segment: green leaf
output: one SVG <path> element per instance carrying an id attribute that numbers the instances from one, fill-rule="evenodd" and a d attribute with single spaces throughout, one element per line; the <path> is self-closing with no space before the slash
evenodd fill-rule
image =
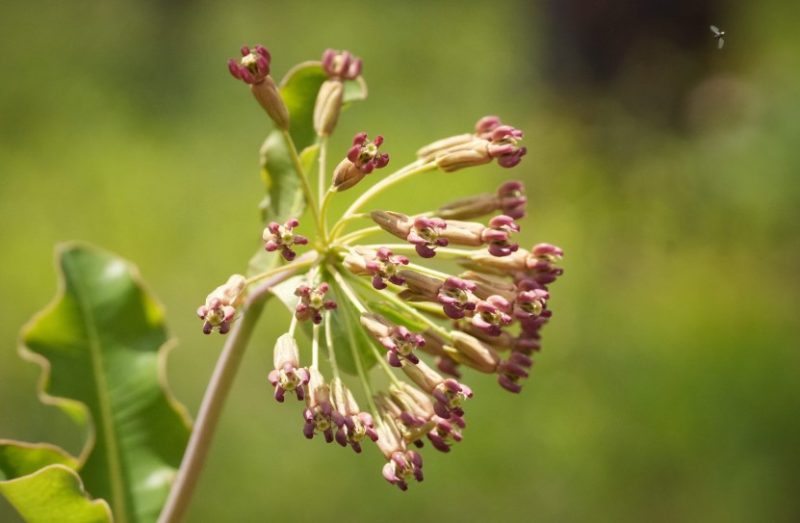
<path id="1" fill-rule="evenodd" d="M 373 352 L 369 345 L 372 341 L 361 326 L 359 319 L 360 315 L 344 296 L 337 292 L 337 287 L 332 284 L 328 295 L 337 302 L 339 308 L 329 313 L 334 315 L 331 322 L 332 335 L 337 364 L 342 371 L 352 375 L 357 375 L 358 371 L 351 346 L 356 347 L 357 353 L 361 355 L 361 359 L 366 371 L 377 363 Z M 298 300 L 293 291 L 307 279 L 303 276 L 297 276 L 287 280 L 271 289 L 272 293 L 293 313 Z M 312 334 L 311 322 L 304 322 L 300 326 L 310 341 Z M 326 281 L 332 282 L 332 278 L 325 278 Z M 352 340 L 348 329 L 352 329 Z M 326 356 L 328 352 L 322 351 Z"/>
<path id="2" fill-rule="evenodd" d="M 28 523 L 109 523 L 113 520 L 108 504 L 103 500 L 90 500 L 79 477 L 70 467 L 60 464 L 52 464 L 32 473 L 9 481 L 0 481 L 0 491 L 10 503 Z"/>
<path id="3" fill-rule="evenodd" d="M 9 480 L 33 473 L 46 466 L 54 464 L 61 464 L 73 469 L 77 468 L 79 462 L 77 458 L 70 455 L 60 448 L 49 444 L 37 444 L 7 440 L 0 440 L 0 480 Z"/>
<path id="4" fill-rule="evenodd" d="M 87 441 L 79 459 L 81 476 L 88 491 L 95 497 L 108 500 L 118 523 L 155 521 L 168 493 L 189 436 L 189 422 L 185 410 L 173 398 L 165 385 L 165 368 L 168 337 L 161 307 L 144 287 L 135 268 L 125 261 L 109 253 L 85 245 L 71 244 L 58 248 L 58 264 L 62 275 L 58 297 L 23 330 L 22 356 L 38 363 L 43 368 L 40 395 L 43 400 L 59 407 L 85 426 L 88 433 Z M 55 471 L 44 476 L 52 487 L 69 483 L 62 473 Z M 77 487 L 73 480 L 69 487 L 74 491 Z"/>

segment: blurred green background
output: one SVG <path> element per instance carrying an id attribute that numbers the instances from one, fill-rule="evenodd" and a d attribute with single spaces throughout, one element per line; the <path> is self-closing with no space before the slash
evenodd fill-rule
<path id="1" fill-rule="evenodd" d="M 512 173 L 493 166 L 449 175 L 435 174 L 401 188 L 383 203 L 407 212 L 421 211 L 453 197 L 492 189 L 510 177 L 526 180 L 531 206 L 521 234 L 526 245 L 545 240 L 566 249 L 565 275 L 553 288 L 554 315 L 532 377 L 519 397 L 503 392 L 489 376 L 466 375 L 477 394 L 468 407 L 466 440 L 448 455 L 425 452 L 426 481 L 403 495 L 380 476 L 381 456 L 371 448 L 362 455 L 302 438 L 299 407 L 274 403 L 266 377 L 271 364 L 271 344 L 289 314 L 273 307 L 245 359 L 187 521 L 411 520 L 466 521 L 521 519 L 540 521 L 796 521 L 800 518 L 800 361 L 799 340 L 800 90 L 798 7 L 785 0 L 752 3 L 539 1 L 365 3 L 361 2 L 75 1 L 6 1 L 0 8 L 0 297 L 0 437 L 55 442 L 77 452 L 82 436 L 60 413 L 34 399 L 38 369 L 15 355 L 18 329 L 56 292 L 51 250 L 56 242 L 73 238 L 95 242 L 134 261 L 165 306 L 178 346 L 171 355 L 169 373 L 178 397 L 195 413 L 222 339 L 202 336 L 194 311 L 210 289 L 244 267 L 259 243 L 257 150 L 270 124 L 241 84 L 230 79 L 224 62 L 244 43 L 264 43 L 272 50 L 275 78 L 301 59 L 316 59 L 326 47 L 346 48 L 363 57 L 371 99 L 346 112 L 331 151 L 344 153 L 354 132 L 384 133 L 393 164 L 400 166 L 421 144 L 470 129 L 477 117 L 492 113 L 525 130 L 529 156 Z M 724 50 L 717 51 L 708 24 L 714 23 L 729 32 Z M 0 499 L 0 522 L 18 519 Z"/>

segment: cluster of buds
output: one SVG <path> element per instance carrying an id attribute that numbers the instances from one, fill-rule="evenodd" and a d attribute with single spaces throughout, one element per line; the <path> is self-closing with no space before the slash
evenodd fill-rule
<path id="1" fill-rule="evenodd" d="M 496 211 L 501 211 L 503 215 L 516 219 L 524 218 L 527 200 L 522 182 L 516 181 L 509 181 L 501 185 L 495 194 L 482 194 L 457 200 L 441 207 L 438 212 L 439 216 L 445 219 L 469 219 L 490 214 Z"/>
<path id="2" fill-rule="evenodd" d="M 436 141 L 418 150 L 417 155 L 419 159 L 428 162 L 435 162 L 440 169 L 446 172 L 451 172 L 470 167 L 486 164 L 495 159 L 501 167 L 510 168 L 519 164 L 523 156 L 527 153 L 527 149 L 518 145 L 523 137 L 523 132 L 509 125 L 503 125 L 497 116 L 487 116 L 479 120 L 476 124 L 474 133 L 458 135 Z"/>
<path id="3" fill-rule="evenodd" d="M 521 229 L 511 216 L 499 215 L 489 220 L 488 224 L 455 220 L 447 220 L 433 216 L 422 216 L 410 217 L 401 213 L 389 211 L 373 211 L 370 215 L 376 224 L 388 232 L 411 243 L 418 255 L 423 258 L 434 258 L 438 247 L 446 247 L 451 244 L 472 247 L 487 246 L 489 255 L 500 257 L 508 256 L 518 250 L 518 244 L 510 242 L 511 233 L 518 233 Z"/>
<path id="4" fill-rule="evenodd" d="M 361 132 L 354 136 L 352 146 L 345 157 L 337 166 L 334 171 L 332 189 L 341 192 L 353 187 L 374 170 L 385 167 L 389 162 L 389 155 L 378 151 L 384 140 L 382 136 L 377 136 L 373 141 L 369 141 L 367 133 Z"/>
<path id="5" fill-rule="evenodd" d="M 449 452 L 464 438 L 466 401 L 474 396 L 472 389 L 461 381 L 462 367 L 495 376 L 500 387 L 517 394 L 530 374 L 535 354 L 541 349 L 541 330 L 551 320 L 550 286 L 561 274 L 562 249 L 542 242 L 526 250 L 517 244 L 518 221 L 525 216 L 527 200 L 522 182 L 505 181 L 492 193 L 479 194 L 442 205 L 437 211 L 409 215 L 391 210 L 362 211 L 365 201 L 407 176 L 437 169 L 449 172 L 496 161 L 507 169 L 519 164 L 527 149 L 520 144 L 524 133 L 492 116 L 478 120 L 473 131 L 439 140 L 418 150 L 417 159 L 379 181 L 359 197 L 331 229 L 327 230 L 327 198 L 352 188 L 374 170 L 386 167 L 390 157 L 380 150 L 384 137 L 359 133 L 328 179 L 320 153 L 320 204 L 309 194 L 307 178 L 302 181 L 321 236 L 313 241 L 294 232 L 300 221 L 272 222 L 263 230 L 264 248 L 288 261 L 248 280 L 238 274 L 212 292 L 198 311 L 206 334 L 216 329 L 225 334 L 241 309 L 248 282 L 278 275 L 302 277 L 303 284 L 273 292 L 286 301 L 294 315 L 288 332 L 277 339 L 273 352 L 274 368 L 267 375 L 277 401 L 283 403 L 288 393 L 304 403 L 302 433 L 311 440 L 316 435 L 359 453 L 368 442 L 374 442 L 386 459 L 383 478 L 402 490 L 423 479 L 421 454 L 416 450 L 428 444 L 440 452 Z M 313 121 L 321 151 L 336 126 L 343 103 L 344 83 L 361 80 L 362 61 L 346 51 L 326 50 L 318 64 L 327 76 L 316 96 Z M 279 91 L 270 77 L 270 54 L 262 47 L 242 48 L 242 60 L 228 63 L 232 75 L 250 85 L 259 102 L 282 130 L 288 129 L 289 117 Z M 310 335 L 310 363 L 306 363 L 295 335 L 296 327 L 304 322 L 302 330 Z M 383 230 L 400 242 L 367 244 L 362 239 Z M 378 225 L 344 233 L 351 224 L 365 217 Z M 327 355 L 332 377 L 325 377 L 319 363 L 321 354 Z M 356 376 L 362 387 L 351 389 L 345 381 L 347 372 Z M 309 245 L 314 252 L 297 258 L 295 246 Z M 369 380 L 368 372 L 385 372 L 387 380 Z M 390 384 L 381 390 L 372 385 L 382 381 Z M 339 364 L 346 359 L 351 368 Z"/>

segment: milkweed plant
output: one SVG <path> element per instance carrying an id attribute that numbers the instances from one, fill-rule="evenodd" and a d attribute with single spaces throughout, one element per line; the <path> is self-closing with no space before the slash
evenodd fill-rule
<path id="1" fill-rule="evenodd" d="M 55 447 L 0 440 L 1 491 L 24 516 L 36 508 L 16 483 L 57 466 L 86 511 L 96 511 L 97 520 L 177 522 L 186 510 L 240 359 L 268 298 L 277 297 L 292 313 L 273 345 L 273 368 L 263 370 L 276 401 L 287 405 L 286 423 L 296 423 L 301 435 L 361 452 L 372 445 L 386 458 L 381 473 L 386 482 L 402 490 L 423 479 L 422 449 L 448 453 L 464 437 L 471 390 L 467 370 L 496 376 L 498 387 L 519 394 L 541 344 L 541 330 L 550 320 L 550 286 L 561 274 L 562 249 L 544 242 L 525 249 L 514 241 L 526 212 L 525 186 L 518 180 L 498 180 L 496 191 L 441 203 L 438 208 L 410 215 L 398 199 L 391 208 L 375 208 L 372 201 L 400 184 L 430 185 L 424 174 L 439 170 L 459 178 L 472 168 L 495 162 L 503 168 L 516 169 L 524 160 L 523 132 L 493 115 L 479 118 L 472 129 L 426 144 L 404 166 L 391 152 L 391 140 L 371 129 L 356 133 L 348 150 L 332 150 L 328 141 L 348 105 L 367 98 L 361 60 L 347 51 L 325 50 L 320 61 L 305 62 L 291 69 L 278 85 L 271 76 L 271 54 L 258 44 L 227 63 L 231 76 L 247 86 L 275 127 L 259 151 L 266 194 L 262 204 L 262 248 L 250 261 L 247 274 L 234 274 L 208 294 L 197 310 L 203 334 L 225 336 L 224 346 L 191 433 L 188 418 L 160 380 L 161 340 L 153 346 L 144 374 L 156 392 L 148 404 L 120 411 L 127 396 L 107 381 L 119 379 L 96 351 L 117 351 L 117 364 L 125 364 L 134 329 L 119 333 L 113 300 L 131 299 L 140 310 L 142 339 L 165 334 L 159 310 L 129 265 L 108 254 L 78 244 L 61 248 L 62 295 L 23 330 L 22 354 L 43 365 L 42 396 L 68 409 L 81 401 L 93 435 L 80 456 L 72 457 Z M 85 367 L 98 391 L 88 396 L 47 378 L 72 360 L 66 349 L 75 340 L 86 340 Z M 170 451 L 142 444 L 140 449 L 124 438 L 129 415 L 142 427 L 157 414 L 177 426 Z M 71 339 L 52 332 L 62 315 L 82 316 L 84 324 Z M 343 214 L 332 217 L 331 201 L 354 195 Z M 156 464 L 142 472 L 130 463 L 137 452 Z M 164 472 L 162 484 L 152 486 L 157 471 Z M 53 456 L 42 460 L 43 448 Z"/>

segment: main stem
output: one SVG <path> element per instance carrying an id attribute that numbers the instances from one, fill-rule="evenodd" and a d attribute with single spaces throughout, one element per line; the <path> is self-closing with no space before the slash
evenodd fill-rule
<path id="1" fill-rule="evenodd" d="M 198 416 L 176 478 L 164 507 L 158 519 L 158 523 L 175 523 L 180 521 L 187 509 L 207 456 L 223 406 L 230 390 L 245 350 L 263 309 L 271 288 L 294 274 L 298 268 L 287 265 L 285 272 L 277 274 L 254 289 L 245 302 L 242 316 L 228 335 L 201 404 Z"/>

